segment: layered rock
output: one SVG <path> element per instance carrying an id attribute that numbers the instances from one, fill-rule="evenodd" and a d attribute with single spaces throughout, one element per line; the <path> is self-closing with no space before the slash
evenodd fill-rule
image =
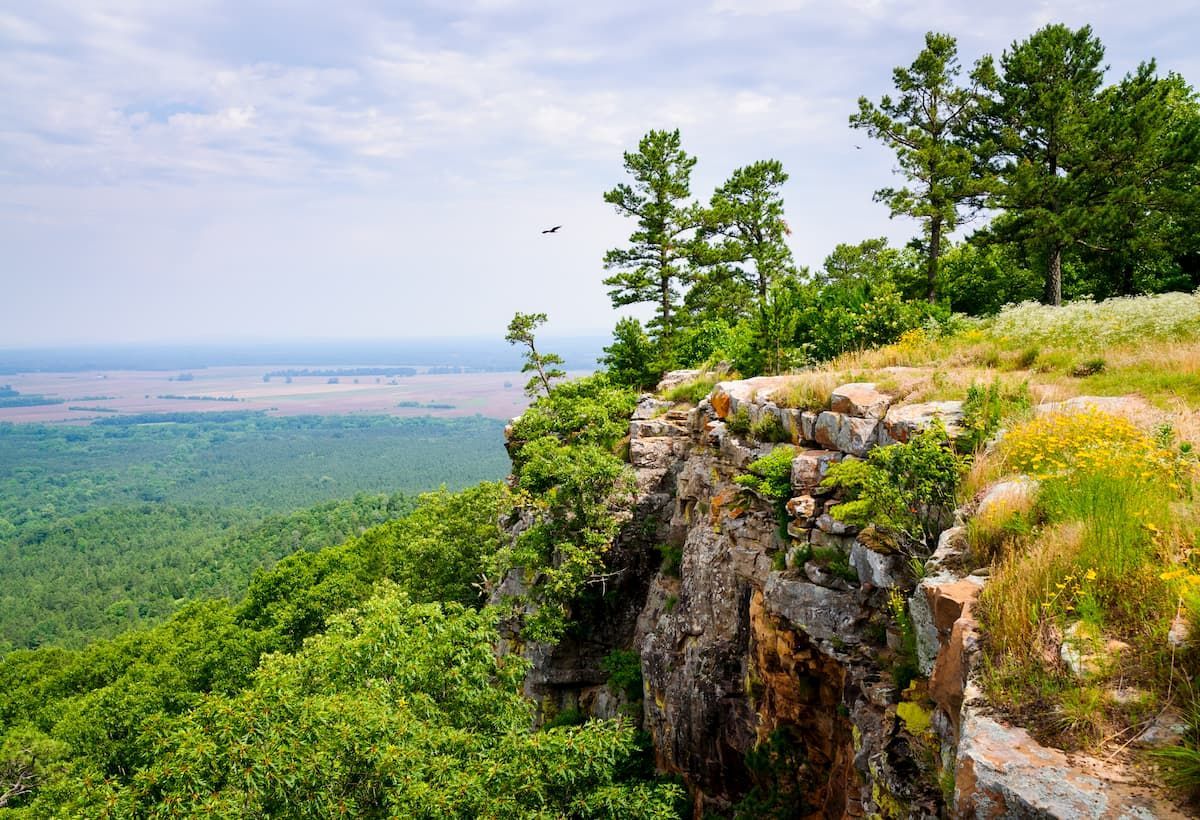
<path id="1" fill-rule="evenodd" d="M 644 686 L 641 716 L 661 771 L 679 773 L 691 790 L 696 816 L 723 816 L 748 794 L 782 794 L 800 817 L 1128 817 L 1173 816 L 1142 792 L 1096 772 L 1082 773 L 1072 762 L 989 715 L 971 678 L 978 665 L 980 638 L 973 608 L 987 577 L 968 572 L 964 527 L 947 529 L 916 582 L 910 562 L 871 526 L 860 532 L 829 514 L 838 500 L 821 482 L 833 464 L 909 438 L 935 422 L 955 433 L 962 419 L 957 401 L 904 406 L 866 382 L 835 389 L 826 412 L 814 413 L 777 406 L 770 397 L 788 382 L 785 376 L 720 383 L 706 401 L 687 411 L 648 397 L 640 403 L 630 426 L 629 450 L 639 489 L 636 511 L 615 545 L 611 563 L 621 566 L 614 592 L 579 612 L 580 627 L 556 647 L 525 647 L 534 665 L 526 690 L 552 710 L 575 707 L 602 717 L 633 706 L 605 686 L 601 658 L 613 648 L 633 648 L 641 657 Z M 776 446 L 793 446 L 790 497 L 771 501 L 746 492 L 733 480 Z M 754 423 L 775 414 L 792 445 L 754 442 L 730 433 L 725 420 L 744 413 Z M 905 597 L 916 639 L 916 665 L 927 680 L 902 690 L 906 645 L 893 613 L 897 594 Z M 1019 503 L 1037 488 L 1019 480 L 993 489 L 983 505 Z M 680 552 L 677 570 L 654 569 L 659 544 Z"/>

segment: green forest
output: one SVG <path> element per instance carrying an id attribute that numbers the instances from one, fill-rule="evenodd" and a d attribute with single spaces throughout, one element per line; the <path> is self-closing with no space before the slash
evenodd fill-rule
<path id="1" fill-rule="evenodd" d="M 895 95 L 861 102 L 849 125 L 895 150 L 904 187 L 880 187 L 876 200 L 921 224 L 921 233 L 900 249 L 876 238 L 833 248 L 819 271 L 796 265 L 787 246 L 782 163 L 767 159 L 739 169 L 703 203 L 693 200 L 690 157 L 677 130 L 652 130 L 623 159 L 628 178 L 602 196 L 635 225 L 628 242 L 601 259 L 614 308 L 647 303 L 653 320 L 621 319 L 598 374 L 567 382 L 560 357 L 537 346 L 544 313 L 517 313 L 505 338 L 524 352 L 533 405 L 508 431 L 508 455 L 498 420 L 278 419 L 248 414 L 100 419 L 88 427 L 0 426 L 0 533 L 4 546 L 0 673 L 0 813 L 20 817 L 679 817 L 691 814 L 682 785 L 655 773 L 650 739 L 638 729 L 639 672 L 610 656 L 609 687 L 634 694 L 634 709 L 611 721 L 564 713 L 545 722 L 521 691 L 525 660 L 496 646 L 556 641 L 571 631 L 582 607 L 604 603 L 611 548 L 635 493 L 626 437 L 638 394 L 678 366 L 710 370 L 669 397 L 698 402 L 718 378 L 794 371 L 900 340 L 918 351 L 977 328 L 1007 305 L 1195 290 L 1200 280 L 1200 103 L 1182 77 L 1158 74 L 1152 61 L 1106 86 L 1102 46 L 1089 29 L 1050 25 L 964 72 L 952 37 L 930 33 L 911 65 L 895 69 Z M 944 430 L 834 474 L 869 501 L 916 469 L 903 459 L 945 463 L 956 482 L 973 454 L 952 452 Z M 751 486 L 790 481 L 790 458 L 759 461 Z M 916 495 L 900 498 L 900 520 L 935 505 Z M 980 428 L 996 431 L 980 387 L 972 386 Z M 970 213 L 995 217 L 957 242 Z M 749 429 L 746 435 L 769 442 L 776 431 Z M 762 817 L 750 801 L 737 817 Z"/>
<path id="2" fill-rule="evenodd" d="M 114 417 L 86 426 L 0 425 L 0 649 L 48 644 L 73 645 L 166 615 L 189 598 L 239 595 L 253 571 L 297 550 L 326 547 L 409 508 L 408 496 L 441 485 L 458 488 L 504 475 L 508 467 L 498 421 L 480 418 L 455 420 L 349 416 L 276 418 L 245 412 Z"/>

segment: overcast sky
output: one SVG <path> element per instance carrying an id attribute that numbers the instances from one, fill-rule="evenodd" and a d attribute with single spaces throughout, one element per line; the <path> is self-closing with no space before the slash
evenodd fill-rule
<path id="1" fill-rule="evenodd" d="M 514 310 L 546 311 L 554 334 L 604 332 L 615 321 L 601 282 L 603 250 L 621 243 L 633 227 L 602 202 L 602 192 L 623 180 L 622 156 L 648 128 L 681 128 L 686 149 L 699 157 L 693 191 L 704 199 L 735 167 L 762 158 L 779 158 L 791 176 L 785 194 L 796 261 L 816 267 L 835 244 L 883 234 L 903 243 L 915 229 L 871 201 L 871 191 L 891 182 L 892 157 L 846 125 L 860 93 L 876 98 L 888 90 L 892 66 L 910 63 L 930 28 L 957 35 L 965 65 L 984 52 L 996 53 L 1046 22 L 1091 23 L 1106 46 L 1113 78 L 1147 57 L 1200 82 L 1200 17 L 1195 0 L 985 3 L 944 0 L 696 0 L 674 3 L 622 0 L 593 3 L 463 0 L 428 2 L 193 0 L 9 1 L 0 11 L 0 346 L 155 340 L 500 335 Z M 540 229 L 562 223 L 560 234 L 542 237 Z"/>

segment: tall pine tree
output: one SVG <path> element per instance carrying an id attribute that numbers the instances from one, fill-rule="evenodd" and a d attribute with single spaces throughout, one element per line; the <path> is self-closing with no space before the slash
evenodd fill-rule
<path id="1" fill-rule="evenodd" d="M 859 99 L 859 112 L 850 118 L 851 127 L 863 130 L 895 151 L 901 173 L 910 181 L 911 187 L 879 189 L 874 199 L 888 204 L 892 216 L 906 215 L 924 222 L 926 297 L 932 303 L 937 297 L 938 260 L 942 252 L 943 238 L 960 225 L 960 204 L 979 196 L 983 190 L 974 169 L 974 154 L 962 138 L 979 112 L 977 88 L 960 86 L 957 79 L 961 71 L 954 37 L 930 32 L 925 35 L 925 47 L 909 67 L 897 67 L 892 74 L 898 97 L 884 96 L 877 105 L 864 97 Z"/>
<path id="2" fill-rule="evenodd" d="M 615 207 L 618 213 L 636 220 L 637 228 L 630 237 L 628 247 L 608 250 L 604 258 L 605 269 L 617 272 L 604 280 L 614 307 L 643 303 L 655 303 L 656 314 L 649 324 L 664 362 L 668 362 L 678 324 L 676 306 L 682 283 L 686 277 L 695 217 L 687 201 L 690 196 L 690 174 L 697 160 L 682 150 L 680 132 L 652 130 L 641 139 L 637 151 L 624 153 L 624 167 L 633 180 L 604 193 L 604 200 Z"/>
<path id="3" fill-rule="evenodd" d="M 1002 211 L 989 228 L 990 235 L 1019 243 L 1041 260 L 1045 278 L 1045 301 L 1058 306 L 1062 298 L 1062 265 L 1064 251 L 1083 237 L 1092 204 L 1081 192 L 1077 175 L 1091 148 L 1088 134 L 1104 72 L 1104 49 L 1088 25 L 1074 31 L 1060 23 L 1043 27 L 1023 42 L 1015 43 L 1002 55 L 998 74 L 990 58 L 981 59 L 972 76 L 991 92 L 977 146 L 996 176 L 989 205 Z"/>

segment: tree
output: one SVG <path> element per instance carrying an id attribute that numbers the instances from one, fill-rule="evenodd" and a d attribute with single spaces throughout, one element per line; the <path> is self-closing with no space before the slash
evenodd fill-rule
<path id="1" fill-rule="evenodd" d="M 523 344 L 528 348 L 525 354 L 525 362 L 521 372 L 535 372 L 525 387 L 525 393 L 530 396 L 535 396 L 543 390 L 548 394 L 551 389 L 551 380 L 566 376 L 565 371 L 555 366 L 564 364 L 562 357 L 552 353 L 540 354 L 536 349 L 534 331 L 548 320 L 545 313 L 526 314 L 517 312 L 509 324 L 505 340 L 514 345 Z"/>
<path id="2" fill-rule="evenodd" d="M 1003 211 L 988 230 L 993 236 L 1027 244 L 1044 259 L 1045 301 L 1055 305 L 1061 304 L 1063 252 L 1083 235 L 1089 203 L 1080 196 L 1075 176 L 1089 150 L 1088 127 L 1094 119 L 1095 96 L 1102 82 L 1104 49 L 1088 25 L 1074 31 L 1059 23 L 1043 27 L 1021 43 L 1015 43 L 1001 56 L 999 75 L 988 58 L 981 59 L 972 76 L 991 92 L 983 107 L 980 152 L 995 173 L 996 183 L 988 204 Z"/>
<path id="3" fill-rule="evenodd" d="M 1200 248 L 1196 233 L 1200 194 L 1200 108 L 1195 93 L 1179 75 L 1156 76 L 1154 61 L 1149 61 L 1098 95 L 1085 132 L 1086 146 L 1077 175 L 1077 190 L 1087 209 L 1083 226 L 1087 233 L 1079 241 L 1090 265 L 1101 276 L 1091 291 L 1096 296 L 1123 295 L 1170 286 L 1172 273 L 1179 268 L 1175 258 Z"/>
<path id="4" fill-rule="evenodd" d="M 943 237 L 959 226 L 961 203 L 977 198 L 983 189 L 975 172 L 974 154 L 962 136 L 979 111 L 978 89 L 960 87 L 956 81 L 961 71 L 954 37 L 930 32 L 925 35 L 925 47 L 910 66 L 894 68 L 893 81 L 899 97 L 884 96 L 877 105 L 861 96 L 858 113 L 850 117 L 850 125 L 885 143 L 895 151 L 901 172 L 915 187 L 885 188 L 876 191 L 874 200 L 888 203 L 892 217 L 904 215 L 923 221 L 925 238 L 925 297 L 932 303 L 937 298 L 937 275 Z"/>
<path id="5" fill-rule="evenodd" d="M 619 320 L 613 332 L 613 343 L 604 349 L 604 356 L 599 360 L 606 367 L 611 378 L 619 384 L 640 390 L 648 390 L 655 387 L 662 371 L 655 362 L 655 352 L 652 344 L 638 320 L 627 317 Z"/>
<path id="6" fill-rule="evenodd" d="M 760 309 L 766 302 L 771 285 L 782 277 L 795 275 L 796 269 L 785 237 L 791 233 L 783 217 L 784 204 L 779 190 L 789 177 L 778 160 L 763 160 L 735 170 L 728 180 L 713 193 L 709 207 L 699 212 L 699 227 L 694 260 L 706 271 L 697 275 L 693 291 L 707 294 L 712 290 L 719 294 L 726 316 L 748 313 L 756 302 Z M 728 301 L 729 293 L 746 294 L 736 303 Z"/>
<path id="7" fill-rule="evenodd" d="M 692 250 L 689 235 L 695 226 L 695 214 L 685 203 L 690 196 L 690 174 L 697 160 L 682 150 L 679 131 L 652 130 L 640 140 L 637 153 L 624 153 L 624 166 L 634 182 L 618 185 L 603 196 L 622 215 L 637 220 L 637 229 L 631 234 L 629 247 L 608 250 L 604 258 L 605 269 L 618 271 L 604 280 L 615 308 L 644 302 L 656 304 L 656 314 L 650 324 L 663 359 L 667 360 L 677 326 L 675 307 Z"/>
<path id="8" fill-rule="evenodd" d="M 907 294 L 923 291 L 925 285 L 915 251 L 909 247 L 899 249 L 890 247 L 885 236 L 865 240 L 855 245 L 839 243 L 823 262 L 822 270 L 818 271 L 814 278 L 820 285 L 842 288 L 889 281 Z"/>

